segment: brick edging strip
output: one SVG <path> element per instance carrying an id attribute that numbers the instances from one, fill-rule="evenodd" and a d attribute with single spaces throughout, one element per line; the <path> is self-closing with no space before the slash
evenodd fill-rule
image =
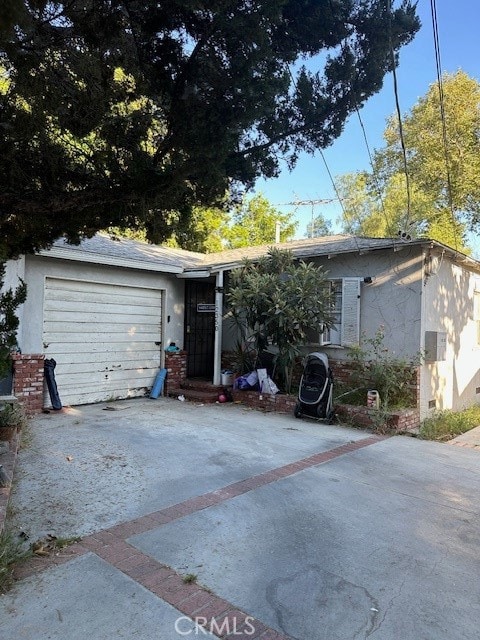
<path id="1" fill-rule="evenodd" d="M 9 451 L 0 456 L 0 463 L 10 480 L 10 485 L 7 487 L 0 487 L 0 534 L 2 533 L 5 527 L 6 516 L 10 497 L 14 471 L 20 444 L 20 434 L 18 430 L 9 442 Z"/>
<path id="2" fill-rule="evenodd" d="M 228 640 L 291 640 L 291 638 L 272 629 L 197 583 L 185 583 L 181 574 L 144 553 L 128 542 L 126 538 L 143 533 L 178 519 L 218 504 L 304 470 L 384 440 L 390 436 L 375 435 L 309 456 L 297 461 L 193 498 L 124 523 L 116 525 L 88 536 L 54 556 L 33 559 L 15 569 L 16 579 L 24 578 L 44 570 L 53 565 L 62 564 L 90 552 L 94 553 L 194 621 L 201 620 L 201 624 L 213 635 Z M 233 624 L 235 633 L 229 632 Z M 224 628 L 227 634 L 221 633 Z"/>

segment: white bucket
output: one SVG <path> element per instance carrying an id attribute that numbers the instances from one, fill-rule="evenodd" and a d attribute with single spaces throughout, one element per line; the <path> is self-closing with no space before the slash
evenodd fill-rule
<path id="1" fill-rule="evenodd" d="M 378 409 L 380 406 L 380 398 L 379 394 L 377 390 L 368 390 L 367 395 L 367 407 L 374 408 Z"/>
<path id="2" fill-rule="evenodd" d="M 234 373 L 231 371 L 226 371 L 221 373 L 221 384 L 224 386 L 232 386 L 234 381 Z"/>

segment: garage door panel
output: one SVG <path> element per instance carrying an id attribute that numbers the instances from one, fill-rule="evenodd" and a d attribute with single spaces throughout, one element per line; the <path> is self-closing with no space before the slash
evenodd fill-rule
<path id="1" fill-rule="evenodd" d="M 51 322 L 61 323 L 66 322 L 93 322 L 99 325 L 112 326 L 112 317 L 115 317 L 115 325 L 128 325 L 144 324 L 147 322 L 152 323 L 158 315 L 153 313 L 147 314 L 142 314 L 138 310 L 136 314 L 125 312 L 125 309 L 120 308 L 116 313 L 113 311 L 109 313 L 93 311 L 60 311 L 55 313 L 55 319 L 45 323 L 47 329 Z"/>
<path id="2" fill-rule="evenodd" d="M 69 366 L 73 367 L 77 366 L 79 367 L 92 366 L 99 370 L 107 368 L 117 368 L 121 367 L 128 368 L 133 364 L 142 368 L 148 367 L 153 368 L 158 367 L 158 357 L 152 359 L 150 350 L 145 350 L 143 353 L 138 351 L 125 353 L 120 351 L 113 351 L 108 354 L 108 365 L 106 364 L 104 351 L 95 353 L 82 351 L 78 351 L 73 359 L 72 352 L 67 350 L 63 353 L 56 351 L 55 360 L 58 366 L 62 366 L 62 369 Z"/>
<path id="3" fill-rule="evenodd" d="M 50 277 L 47 276 L 45 286 L 46 290 L 53 290 L 56 292 L 66 291 L 81 292 L 95 292 L 101 295 L 109 295 L 113 297 L 127 296 L 136 295 L 142 297 L 148 297 L 155 298 L 158 293 L 157 289 L 132 285 L 114 284 L 110 282 L 79 280 L 70 278 Z"/>
<path id="4" fill-rule="evenodd" d="M 150 370 L 145 369 L 141 370 L 129 370 L 122 370 L 83 372 L 63 373 L 64 377 L 63 382 L 63 390 L 66 391 L 72 390 L 76 392 L 80 389 L 83 392 L 100 388 L 111 389 L 113 388 L 120 389 L 125 387 L 125 381 L 130 389 L 147 387 L 151 388 L 155 377 Z"/>
<path id="5" fill-rule="evenodd" d="M 70 320 L 50 322 L 45 325 L 45 335 L 51 334 L 53 335 L 70 334 L 79 332 L 83 334 L 88 333 L 94 337 L 95 333 L 101 334 L 114 335 L 116 339 L 122 335 L 131 340 L 136 335 L 142 335 L 141 341 L 146 341 L 151 340 L 158 341 L 160 326 L 146 326 L 139 321 L 135 323 L 119 323 L 110 316 L 109 321 L 96 322 L 83 321 L 83 315 L 78 313 L 78 322 Z"/>
<path id="6" fill-rule="evenodd" d="M 157 317 L 157 307 L 153 305 L 151 300 L 148 300 L 149 304 L 143 304 L 141 300 L 130 300 L 120 303 L 117 299 L 115 303 L 103 300 L 96 303 L 92 300 L 84 301 L 94 305 L 96 314 L 104 314 L 107 316 L 113 314 L 122 314 L 127 306 L 129 310 L 129 315 L 134 317 L 136 315 L 143 317 L 149 315 L 153 317 Z M 63 316 L 66 313 L 78 313 L 78 299 L 69 301 L 55 300 L 50 300 L 45 303 L 44 310 L 50 312 L 48 317 L 55 318 L 55 311 Z M 138 305 L 138 307 L 131 305 Z"/>
<path id="7" fill-rule="evenodd" d="M 66 361 L 62 362 L 61 358 L 56 359 L 57 365 L 64 375 L 84 374 L 88 374 L 92 376 L 96 376 L 100 374 L 109 374 L 116 371 L 133 372 L 140 375 L 142 371 L 147 371 L 149 376 L 152 371 L 158 371 L 158 365 L 156 361 L 152 360 L 146 360 L 140 363 L 134 360 L 130 361 L 126 360 L 121 361 L 117 360 L 108 365 L 104 366 L 104 362 L 96 361 L 98 362 L 91 361 L 91 357 L 82 361 L 73 363 Z"/>
<path id="8" fill-rule="evenodd" d="M 112 398 L 125 398 L 144 395 L 151 387 L 160 364 L 161 316 L 162 293 L 158 290 L 93 282 L 68 280 L 60 278 L 46 278 L 44 304 L 44 332 L 43 336 L 46 357 L 56 359 L 55 375 L 62 404 L 79 404 L 95 402 Z"/>
<path id="9" fill-rule="evenodd" d="M 113 387 L 105 388 L 89 388 L 86 390 L 77 390 L 69 392 L 68 395 L 75 399 L 68 404 L 73 405 L 91 404 L 99 402 L 111 401 L 117 399 L 125 399 L 138 397 L 142 397 L 148 392 L 151 387 L 151 384 L 150 387 L 146 386 L 140 392 L 129 388 L 126 392 L 123 387 L 118 389 Z"/>
<path id="10" fill-rule="evenodd" d="M 137 342 L 133 343 L 125 337 L 122 341 L 117 338 L 112 342 L 105 343 L 102 345 L 100 341 L 94 345 L 89 345 L 88 353 L 106 353 L 110 354 L 118 351 L 130 354 L 152 352 L 152 347 L 150 342 Z M 55 352 L 58 354 L 81 353 L 85 353 L 85 341 L 78 339 L 76 341 L 59 343 L 55 343 Z M 46 352 L 52 350 L 51 346 L 53 341 L 44 340 L 44 344 L 49 346 Z M 126 344 L 128 345 L 126 349 Z"/>

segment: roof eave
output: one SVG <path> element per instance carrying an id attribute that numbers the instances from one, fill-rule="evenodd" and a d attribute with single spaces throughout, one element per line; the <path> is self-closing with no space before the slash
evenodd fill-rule
<path id="1" fill-rule="evenodd" d="M 53 247 L 47 250 L 41 250 L 38 255 L 51 258 L 80 262 L 99 264 L 103 265 L 143 270 L 153 272 L 158 272 L 175 274 L 179 274 L 184 271 L 184 267 L 154 262 L 133 259 L 116 256 L 105 255 L 80 251 L 58 247 Z"/>

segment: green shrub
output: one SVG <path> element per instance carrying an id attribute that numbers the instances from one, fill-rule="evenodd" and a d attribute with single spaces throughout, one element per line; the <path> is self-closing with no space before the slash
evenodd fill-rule
<path id="1" fill-rule="evenodd" d="M 350 384 L 357 396 L 363 398 L 361 404 L 365 404 L 368 389 L 374 389 L 378 391 L 383 409 L 388 410 L 416 406 L 415 368 L 421 363 L 421 357 L 417 356 L 409 360 L 396 357 L 384 344 L 384 332 L 381 326 L 372 339 L 363 337 L 362 345 L 352 347 L 349 353 L 350 364 L 352 371 Z"/>
<path id="2" fill-rule="evenodd" d="M 480 406 L 476 405 L 459 412 L 448 410 L 437 411 L 423 421 L 420 428 L 419 437 L 425 439 L 441 441 L 449 440 L 467 431 L 480 425 Z"/>
<path id="3" fill-rule="evenodd" d="M 23 280 L 20 280 L 20 284 L 15 290 L 9 289 L 0 294 L 0 379 L 7 375 L 11 368 L 10 352 L 16 347 L 16 337 L 19 321 L 15 314 L 17 307 L 26 301 L 26 286 Z M 0 292 L 3 287 L 6 268 L 6 263 L 2 260 L 3 256 L 0 255 Z"/>
<path id="4" fill-rule="evenodd" d="M 28 419 L 25 411 L 21 404 L 16 404 L 12 405 L 8 404 L 1 410 L 0 408 L 0 428 L 16 428 L 21 429 L 26 426 Z"/>
<path id="5" fill-rule="evenodd" d="M 16 562 L 31 556 L 31 552 L 23 549 L 20 541 L 15 539 L 12 534 L 4 531 L 0 535 L 0 594 L 5 593 L 10 586 L 12 581 L 13 567 Z"/>

